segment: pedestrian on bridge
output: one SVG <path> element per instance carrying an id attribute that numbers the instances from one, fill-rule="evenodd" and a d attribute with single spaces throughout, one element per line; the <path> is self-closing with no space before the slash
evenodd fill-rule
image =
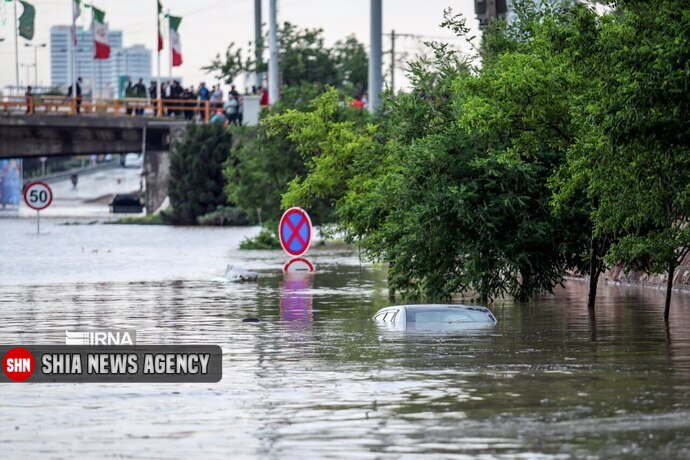
<path id="1" fill-rule="evenodd" d="M 25 94 L 26 102 L 27 106 L 26 111 L 27 114 L 32 114 L 34 109 L 33 105 L 33 101 L 34 97 L 32 91 L 32 86 L 28 85 Z"/>
<path id="2" fill-rule="evenodd" d="M 141 99 L 145 99 L 146 97 L 147 91 L 142 78 L 140 78 L 137 84 L 133 86 L 134 93 L 134 97 Z M 143 115 L 144 111 L 143 102 L 137 102 L 137 107 L 135 110 L 135 115 Z"/>
<path id="3" fill-rule="evenodd" d="M 76 92 L 74 93 L 76 96 L 76 113 L 79 114 L 80 112 L 82 92 L 82 77 L 78 77 L 76 84 Z M 75 85 L 70 85 L 68 89 L 68 97 L 73 97 L 73 86 Z"/>

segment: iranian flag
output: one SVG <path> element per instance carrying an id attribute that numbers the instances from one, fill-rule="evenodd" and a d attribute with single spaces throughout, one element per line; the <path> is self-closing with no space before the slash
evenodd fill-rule
<path id="1" fill-rule="evenodd" d="M 157 18 L 158 40 L 158 52 L 159 52 L 164 49 L 163 42 L 163 36 L 161 32 L 160 21 L 160 15 L 161 15 L 163 11 L 163 7 L 160 1 L 158 1 L 157 4 Z"/>
<path id="2" fill-rule="evenodd" d="M 108 42 L 108 34 L 107 27 L 104 20 L 105 13 L 95 7 L 92 7 L 93 16 L 92 17 L 92 30 L 93 34 L 95 51 L 94 55 L 94 59 L 108 59 L 110 56 L 110 46 Z"/>
<path id="3" fill-rule="evenodd" d="M 169 16 L 170 43 L 171 45 L 172 66 L 181 66 L 183 61 L 182 59 L 182 55 L 180 39 L 178 30 L 182 19 L 183 18 L 179 17 Z"/>

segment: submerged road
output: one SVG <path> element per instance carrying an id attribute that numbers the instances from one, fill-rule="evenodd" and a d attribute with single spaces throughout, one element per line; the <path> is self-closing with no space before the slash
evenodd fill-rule
<path id="1" fill-rule="evenodd" d="M 50 207 L 41 212 L 41 217 L 97 217 L 101 218 L 110 216 L 108 205 L 114 195 L 121 193 L 136 193 L 140 190 L 142 169 L 130 167 L 126 168 L 116 166 L 109 169 L 105 169 L 79 174 L 78 184 L 74 188 L 69 177 L 47 181 L 54 193 L 54 200 Z M 30 217 L 36 213 L 22 202 L 19 213 L 20 217 Z"/>

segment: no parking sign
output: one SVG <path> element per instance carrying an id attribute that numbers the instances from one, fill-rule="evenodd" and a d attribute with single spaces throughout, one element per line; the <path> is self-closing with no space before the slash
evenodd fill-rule
<path id="1" fill-rule="evenodd" d="M 279 223 L 279 233 L 281 246 L 291 257 L 297 257 L 306 253 L 309 248 L 312 237 L 312 226 L 311 221 L 307 213 L 302 208 L 294 207 L 285 211 Z"/>
<path id="2" fill-rule="evenodd" d="M 280 220 L 279 227 L 279 238 L 282 247 L 288 255 L 293 258 L 284 266 L 284 272 L 305 272 L 310 273 L 314 272 L 314 266 L 308 259 L 300 257 L 307 252 L 310 246 L 313 235 L 313 230 L 310 218 L 306 211 L 298 207 L 293 207 L 285 211 Z"/>

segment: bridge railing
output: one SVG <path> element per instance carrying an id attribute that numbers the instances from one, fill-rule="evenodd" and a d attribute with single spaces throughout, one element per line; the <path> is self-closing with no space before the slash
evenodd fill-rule
<path id="1" fill-rule="evenodd" d="M 0 100 L 0 111 L 4 113 L 45 114 L 66 114 L 70 115 L 85 114 L 92 114 L 102 116 L 136 116 L 159 117 L 183 117 L 187 119 L 199 118 L 205 122 L 210 122 L 211 113 L 222 106 L 222 102 L 201 101 L 192 99 L 154 99 L 140 98 L 100 99 L 94 100 L 88 97 L 72 98 L 67 96 L 35 95 L 33 96 L 22 96 L 6 97 Z"/>

